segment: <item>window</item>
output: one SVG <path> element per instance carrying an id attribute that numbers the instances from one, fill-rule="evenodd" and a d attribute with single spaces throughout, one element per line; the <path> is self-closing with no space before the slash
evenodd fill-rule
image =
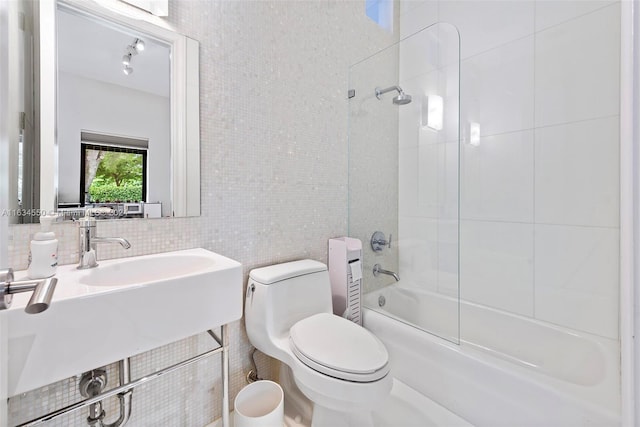
<path id="1" fill-rule="evenodd" d="M 80 187 L 82 206 L 92 203 L 107 203 L 142 202 L 146 201 L 147 187 L 147 151 L 148 141 L 135 139 L 100 135 L 104 138 L 92 138 L 91 142 L 85 141 L 84 131 L 81 146 L 81 178 Z M 101 140 L 102 144 L 97 143 L 96 139 Z M 134 144 L 124 144 L 130 142 L 135 140 Z"/>
<path id="2" fill-rule="evenodd" d="M 365 0 L 366 15 L 381 27 L 389 31 L 393 31 L 393 0 Z"/>

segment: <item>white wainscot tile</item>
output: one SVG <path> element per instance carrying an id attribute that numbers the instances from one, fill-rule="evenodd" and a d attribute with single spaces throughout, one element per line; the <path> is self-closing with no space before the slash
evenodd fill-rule
<path id="1" fill-rule="evenodd" d="M 619 279 L 618 272 L 619 250 L 619 234 L 616 229 L 604 228 L 535 225 L 535 318 L 604 336 L 614 339 L 618 339 L 618 295 Z"/>
<path id="2" fill-rule="evenodd" d="M 397 242 L 400 262 L 400 276 L 403 282 L 407 282 L 428 290 L 437 290 L 438 267 L 438 235 L 437 222 L 432 219 L 399 216 L 399 233 Z"/>
<path id="3" fill-rule="evenodd" d="M 462 220 L 460 239 L 460 291 L 462 299 L 501 309 L 526 316 L 533 316 L 533 225 L 501 222 L 487 222 Z"/>
<path id="4" fill-rule="evenodd" d="M 619 221 L 619 128 L 618 117 L 613 117 L 539 129 L 535 130 L 535 219 L 537 223 L 602 226 L 618 227 Z"/>
<path id="5" fill-rule="evenodd" d="M 548 29 L 536 34 L 535 58 L 535 107 L 536 127 L 615 115 L 619 113 L 619 68 L 620 46 L 620 5 L 616 4 Z"/>
<path id="6" fill-rule="evenodd" d="M 400 23 L 400 38 L 402 39 L 428 26 L 438 22 L 438 1 L 434 0 L 419 2 L 422 4 L 414 4 L 401 10 Z M 410 3 L 419 3 L 417 2 L 407 2 Z"/>
<path id="7" fill-rule="evenodd" d="M 481 135 L 490 135 L 533 128 L 534 114 L 534 40 L 532 36 L 506 44 L 461 62 L 461 103 L 462 107 L 461 122 L 466 127 L 472 122 L 480 125 Z M 462 135 L 468 135 L 468 128 L 465 128 Z"/>
<path id="8" fill-rule="evenodd" d="M 485 1 L 440 1 L 439 17 L 440 21 L 449 23 L 458 27 L 462 41 L 461 48 L 461 58 L 467 58 L 476 54 L 506 43 L 532 34 L 534 30 L 534 2 L 525 0 Z"/>
<path id="9" fill-rule="evenodd" d="M 533 222 L 533 206 L 534 158 L 533 131 L 523 131 L 481 138 L 479 145 L 463 144 L 461 203 L 461 217 L 466 219 L 497 220 L 519 222 Z"/>
<path id="10" fill-rule="evenodd" d="M 535 23 L 537 31 L 556 25 L 581 16 L 616 2 L 618 0 L 536 0 L 536 18 Z"/>

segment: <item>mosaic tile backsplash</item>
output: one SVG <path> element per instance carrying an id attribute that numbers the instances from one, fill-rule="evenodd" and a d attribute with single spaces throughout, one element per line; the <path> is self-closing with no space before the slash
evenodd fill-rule
<path id="1" fill-rule="evenodd" d="M 209 249 L 242 262 L 246 276 L 251 268 L 306 257 L 326 262 L 327 239 L 347 233 L 347 92 L 349 66 L 398 40 L 366 17 L 363 1 L 217 1 L 171 0 L 169 21 L 177 31 L 200 41 L 201 145 L 201 217 L 147 220 L 123 220 L 98 223 L 98 235 L 125 237 L 133 244 L 128 252 L 117 246 L 106 245 L 99 248 L 99 260 L 198 247 Z M 221 416 L 219 357 L 214 356 L 157 380 L 135 390 L 130 426 L 204 426 Z M 16 425 L 80 400 L 75 377 L 9 399 L 9 425 Z M 204 333 L 132 358 L 133 379 L 204 351 L 212 340 Z M 230 326 L 231 356 L 231 398 L 245 385 L 245 375 L 251 367 L 250 349 L 242 321 Z M 9 259 L 15 270 L 27 268 L 29 242 L 38 225 L 10 226 Z M 59 240 L 59 260 L 62 264 L 77 263 L 77 226 L 71 222 L 53 226 Z M 53 426 L 86 425 L 86 411 L 82 410 L 47 424 Z M 274 378 L 278 365 L 259 354 L 258 363 L 261 377 Z M 113 399 L 105 403 L 109 423 L 117 416 L 117 402 Z M 117 378 L 116 364 L 107 367 L 111 381 Z"/>

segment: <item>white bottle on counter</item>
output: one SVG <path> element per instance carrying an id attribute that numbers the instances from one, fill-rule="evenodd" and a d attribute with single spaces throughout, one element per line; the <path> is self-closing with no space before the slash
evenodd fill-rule
<path id="1" fill-rule="evenodd" d="M 28 274 L 29 278 L 34 279 L 39 279 L 53 276 L 56 272 L 58 263 L 57 259 L 58 241 L 55 237 L 55 235 L 51 230 L 51 224 L 56 219 L 56 215 L 40 216 L 41 230 L 35 234 L 31 242 L 30 247 Z"/>

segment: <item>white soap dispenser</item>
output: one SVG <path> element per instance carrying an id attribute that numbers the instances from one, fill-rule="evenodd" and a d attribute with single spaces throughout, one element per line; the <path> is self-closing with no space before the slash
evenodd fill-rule
<path id="1" fill-rule="evenodd" d="M 58 241 L 55 237 L 55 235 L 51 230 L 51 224 L 56 219 L 56 215 L 40 216 L 41 231 L 35 233 L 30 245 L 30 249 L 28 273 L 29 278 L 34 279 L 38 279 L 50 277 L 55 274 L 58 263 L 57 259 Z"/>

